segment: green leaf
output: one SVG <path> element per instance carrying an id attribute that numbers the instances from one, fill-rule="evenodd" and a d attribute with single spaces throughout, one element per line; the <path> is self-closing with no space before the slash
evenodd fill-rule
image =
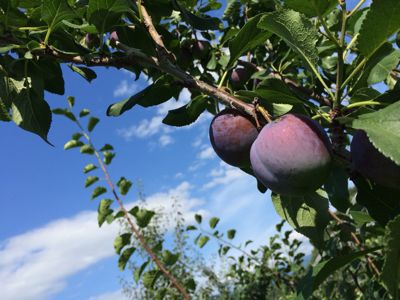
<path id="1" fill-rule="evenodd" d="M 53 114 L 60 115 L 64 116 L 70 120 L 75 121 L 76 121 L 76 118 L 72 112 L 67 109 L 63 109 L 57 108 L 52 110 Z"/>
<path id="2" fill-rule="evenodd" d="M 197 230 L 197 227 L 192 225 L 188 225 L 186 228 L 186 231 Z"/>
<path id="3" fill-rule="evenodd" d="M 125 112 L 131 109 L 136 105 L 139 105 L 143 107 L 148 107 L 158 105 L 162 103 L 167 101 L 173 97 L 178 93 L 179 89 L 177 85 L 173 85 L 166 77 L 162 77 L 152 84 L 140 92 L 134 95 L 129 98 L 119 102 L 113 104 L 108 107 L 107 112 L 107 116 L 119 116 Z"/>
<path id="4" fill-rule="evenodd" d="M 68 95 L 67 100 L 68 103 L 71 108 L 74 107 L 75 103 L 75 97 L 71 96 L 69 96 Z"/>
<path id="5" fill-rule="evenodd" d="M 201 30 L 218 30 L 221 23 L 221 22 L 218 18 L 212 17 L 204 17 L 198 16 L 194 14 L 187 10 L 182 6 L 175 0 L 173 0 L 173 3 L 176 8 L 182 13 L 182 16 L 185 21 L 191 25 L 196 29 Z"/>
<path id="6" fill-rule="evenodd" d="M 116 154 L 110 151 L 103 151 L 104 160 L 103 158 L 103 160 L 106 165 L 108 165 L 112 162 L 113 158 L 117 155 Z"/>
<path id="7" fill-rule="evenodd" d="M 89 0 L 89 6 L 87 10 L 88 18 L 89 22 L 95 25 L 98 30 L 98 32 L 103 33 L 110 31 L 116 24 L 118 24 L 123 14 L 130 11 L 130 4 L 128 0 Z"/>
<path id="8" fill-rule="evenodd" d="M 374 220 L 367 212 L 350 210 L 352 211 L 349 212 L 353 219 L 355 223 L 359 226 L 361 226 L 365 224 L 366 223 L 373 222 Z"/>
<path id="9" fill-rule="evenodd" d="M 52 116 L 50 108 L 47 102 L 43 99 L 43 95 L 38 94 L 35 89 L 31 88 L 31 89 L 24 88 L 19 90 L 19 86 L 24 84 L 25 80 L 19 82 L 12 79 L 8 80 L 8 87 L 10 90 L 20 91 L 12 99 L 11 110 L 11 114 L 13 122 L 23 129 L 29 131 L 38 135 L 47 142 L 49 143 L 47 137 L 52 120 Z"/>
<path id="10" fill-rule="evenodd" d="M 110 151 L 114 150 L 113 146 L 109 144 L 105 144 L 100 150 L 101 151 Z"/>
<path id="11" fill-rule="evenodd" d="M 338 0 L 306 0 L 308 1 L 300 0 L 286 0 L 285 5 L 289 8 L 304 14 L 309 17 L 324 16 L 331 12 L 338 4 Z"/>
<path id="12" fill-rule="evenodd" d="M 234 238 L 236 234 L 236 230 L 235 229 L 231 229 L 227 231 L 227 235 L 228 239 L 234 239 Z"/>
<path id="13" fill-rule="evenodd" d="M 98 167 L 93 164 L 89 164 L 85 166 L 83 170 L 84 175 L 85 174 L 90 172 L 96 169 L 98 169 L 96 168 Z"/>
<path id="14" fill-rule="evenodd" d="M 88 176 L 85 182 L 85 188 L 89 187 L 90 186 L 99 180 L 100 179 L 96 176 Z"/>
<path id="15" fill-rule="evenodd" d="M 108 199 L 104 199 L 100 201 L 98 208 L 98 223 L 100 228 L 102 225 L 111 214 L 112 216 L 113 210 L 109 208 L 112 205 L 113 201 L 114 200 Z"/>
<path id="16" fill-rule="evenodd" d="M 87 127 L 89 132 L 92 132 L 95 127 L 99 122 L 100 120 L 98 118 L 94 117 L 90 117 L 88 124 L 88 126 Z"/>
<path id="17" fill-rule="evenodd" d="M 340 211 L 345 212 L 350 205 L 350 197 L 348 189 L 348 175 L 346 171 L 342 166 L 335 162 L 332 164 L 332 168 L 329 177 L 324 186 L 326 191 L 328 195 L 328 199 L 333 206 Z"/>
<path id="18" fill-rule="evenodd" d="M 73 149 L 71 148 L 80 147 L 85 144 L 82 143 L 84 142 L 82 142 L 78 140 L 73 140 L 75 139 L 68 141 L 64 146 L 64 150 Z"/>
<path id="19" fill-rule="evenodd" d="M 100 187 L 96 187 L 92 193 L 91 199 L 93 200 L 94 199 L 107 192 L 107 189 L 105 187 L 99 186 Z"/>
<path id="20" fill-rule="evenodd" d="M 400 29 L 400 18 L 398 17 L 400 14 L 400 2 L 396 0 L 387 0 L 383 1 L 379 0 L 374 0 L 363 22 L 359 33 L 358 44 L 359 51 L 366 57 L 369 57 L 386 42 L 388 37 L 392 35 Z"/>
<path id="21" fill-rule="evenodd" d="M 84 32 L 94 34 L 98 33 L 95 26 L 91 25 L 87 23 L 80 24 L 80 25 L 72 23 L 66 20 L 63 20 L 62 23 L 66 25 L 66 26 L 74 29 L 78 29 Z"/>
<path id="22" fill-rule="evenodd" d="M 121 271 L 122 271 L 125 269 L 126 265 L 128 262 L 133 253 L 135 252 L 136 248 L 132 247 L 129 248 L 124 250 L 120 256 L 118 262 L 118 266 Z"/>
<path id="23" fill-rule="evenodd" d="M 67 0 L 43 0 L 41 10 L 41 18 L 48 24 L 50 33 L 55 30 L 62 22 L 64 20 L 71 20 L 77 16 L 68 4 Z"/>
<path id="24" fill-rule="evenodd" d="M 179 254 L 179 253 L 174 254 L 169 251 L 170 250 L 164 250 L 162 254 L 162 259 L 163 263 L 167 266 L 171 266 L 175 264 L 178 260 L 180 255 Z"/>
<path id="25" fill-rule="evenodd" d="M 167 115 L 162 122 L 165 124 L 173 126 L 177 126 L 179 127 L 188 125 L 196 121 L 197 119 L 206 108 L 207 106 L 207 102 L 204 96 L 200 95 L 191 100 L 189 103 L 177 109 L 170 110 Z"/>
<path id="26" fill-rule="evenodd" d="M 140 279 L 140 278 L 142 275 L 147 266 L 150 262 L 150 260 L 143 262 L 142 265 L 140 267 L 135 269 L 134 274 L 134 279 L 136 283 L 138 283 Z"/>
<path id="27" fill-rule="evenodd" d="M 91 145 L 87 144 L 83 145 L 80 149 L 80 151 L 82 154 L 86 154 L 90 155 L 94 154 L 94 150 Z"/>
<path id="28" fill-rule="evenodd" d="M 124 234 L 117 236 L 114 241 L 114 249 L 116 254 L 120 254 L 122 249 L 123 248 L 131 243 L 131 238 L 132 234 L 130 233 L 124 233 Z"/>
<path id="29" fill-rule="evenodd" d="M 263 44 L 271 35 L 271 33 L 263 31 L 256 26 L 263 15 L 257 15 L 257 16 L 250 18 L 241 29 L 234 38 L 230 41 L 229 45 L 230 55 L 229 66 L 231 66 L 243 55 L 257 46 Z"/>
<path id="30" fill-rule="evenodd" d="M 90 111 L 87 109 L 82 109 L 79 115 L 80 118 L 84 117 L 90 114 Z"/>
<path id="31" fill-rule="evenodd" d="M 272 13 L 267 13 L 263 16 L 258 24 L 258 27 L 269 31 L 281 37 L 293 50 L 299 54 L 306 63 L 313 68 L 316 68 L 318 60 L 318 54 L 316 46 L 316 43 L 318 39 L 317 31 L 311 22 L 305 17 L 296 11 L 283 9 Z"/>
<path id="32" fill-rule="evenodd" d="M 145 209 L 139 209 L 134 215 L 134 216 L 136 219 L 137 224 L 140 228 L 144 228 L 147 227 L 153 217 L 154 217 L 155 213 L 156 212 Z"/>
<path id="33" fill-rule="evenodd" d="M 202 236 L 198 239 L 197 243 L 200 248 L 203 248 L 209 240 L 210 238 L 207 236 Z"/>
<path id="34" fill-rule="evenodd" d="M 372 85 L 380 82 L 386 79 L 390 72 L 394 69 L 395 69 L 399 62 L 400 58 L 400 50 L 396 50 L 392 49 L 391 53 L 383 57 L 371 70 L 368 77 L 367 81 L 369 85 Z"/>
<path id="35" fill-rule="evenodd" d="M 278 214 L 284 219 L 298 232 L 306 236 L 318 247 L 323 243 L 324 230 L 330 219 L 328 211 L 328 200 L 316 193 L 301 197 L 294 197 L 272 194 L 272 201 Z"/>
<path id="36" fill-rule="evenodd" d="M 400 100 L 390 105 L 385 108 L 375 112 L 362 115 L 353 121 L 352 126 L 354 128 L 364 130 L 367 134 L 369 139 L 372 143 L 379 151 L 398 165 L 400 165 Z"/>
<path id="37" fill-rule="evenodd" d="M 202 220 L 202 216 L 198 214 L 196 214 L 194 215 L 195 221 L 199 224 L 201 224 Z"/>
<path id="38" fill-rule="evenodd" d="M 212 217 L 209 221 L 209 225 L 211 229 L 214 229 L 217 225 L 220 219 L 216 217 Z"/>
<path id="39" fill-rule="evenodd" d="M 119 181 L 117 183 L 118 188 L 119 186 L 119 190 L 122 195 L 126 195 L 129 191 L 132 186 L 132 182 L 128 180 L 124 177 L 121 177 Z"/>
<path id="40" fill-rule="evenodd" d="M 322 262 L 311 268 L 304 278 L 300 281 L 299 286 L 299 292 L 303 297 L 304 299 L 308 299 L 317 288 L 331 275 L 338 270 L 356 259 L 364 256 L 370 253 L 381 249 L 381 247 L 375 247 L 377 248 L 368 249 L 363 251 L 355 252 L 345 255 L 332 258 Z"/>
<path id="41" fill-rule="evenodd" d="M 71 70 L 75 72 L 81 76 L 89 82 L 97 78 L 97 74 L 91 69 L 86 67 L 77 66 L 70 64 L 68 66 Z"/>
<path id="42" fill-rule="evenodd" d="M 143 275 L 142 279 L 144 287 L 148 289 L 153 289 L 154 286 L 157 280 L 161 275 L 162 274 L 161 271 L 155 270 L 152 270 L 148 271 L 144 274 Z"/>
<path id="43" fill-rule="evenodd" d="M 302 106 L 303 102 L 280 80 L 275 78 L 268 78 L 260 83 L 255 91 L 258 97 L 260 98 L 261 104 L 265 104 L 266 106 L 270 105 L 274 103 L 283 104 L 288 104 L 292 105 L 301 104 Z"/>
<path id="44" fill-rule="evenodd" d="M 386 227 L 385 242 L 385 261 L 383 266 L 381 278 L 384 284 L 394 299 L 399 299 L 400 266 L 400 216 L 397 216 L 396 218 L 388 223 Z"/>

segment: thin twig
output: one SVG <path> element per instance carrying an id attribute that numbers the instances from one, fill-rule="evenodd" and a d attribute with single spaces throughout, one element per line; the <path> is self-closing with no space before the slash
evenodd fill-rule
<path id="1" fill-rule="evenodd" d="M 366 255 L 368 263 L 373 271 L 375 272 L 378 277 L 379 277 L 381 273 L 380 272 L 378 268 L 375 264 L 371 257 L 368 255 Z M 362 251 L 366 250 L 365 249 L 365 248 L 354 232 L 351 232 L 350 234 L 352 239 L 357 246 L 359 246 Z M 329 211 L 329 213 L 334 220 L 337 221 L 338 224 L 341 225 L 345 224 L 346 222 L 339 218 L 337 214 L 331 211 Z"/>
<path id="2" fill-rule="evenodd" d="M 84 136 L 88 142 L 90 146 L 94 149 L 94 153 L 103 172 L 106 180 L 111 190 L 113 195 L 120 207 L 120 209 L 124 214 L 124 216 L 136 238 L 138 239 L 141 245 L 145 250 L 152 260 L 157 266 L 164 275 L 179 291 L 183 295 L 184 299 L 189 300 L 190 298 L 189 294 L 187 293 L 185 289 L 172 274 L 164 265 L 150 248 L 146 242 L 144 237 L 139 230 L 135 225 L 130 216 L 128 211 L 125 207 L 117 192 L 106 167 L 101 158 L 99 153 L 94 146 L 89 135 L 86 132 L 83 127 L 78 120 L 75 120 L 76 123 L 81 130 Z"/>

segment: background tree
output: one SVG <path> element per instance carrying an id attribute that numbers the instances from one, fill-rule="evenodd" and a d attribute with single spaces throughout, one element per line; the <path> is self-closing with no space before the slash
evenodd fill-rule
<path id="1" fill-rule="evenodd" d="M 124 217 L 131 231 L 116 238 L 116 250 L 120 257 L 120 266 L 124 267 L 136 248 L 131 245 L 131 233 L 135 236 L 157 268 L 147 271 L 147 282 L 155 284 L 161 274 L 186 300 L 195 292 L 191 281 L 180 283 L 169 268 L 176 257 L 149 242 L 141 229 L 148 226 L 155 212 L 136 207 L 128 211 L 120 199 L 131 187 L 130 181 L 122 177 L 117 184 L 119 194 L 110 179 L 106 167 L 114 157 L 113 147 L 106 145 L 97 151 L 89 137 L 99 119 L 90 116 L 86 131 L 79 119 L 72 111 L 74 100 L 69 98 L 69 108 L 51 110 L 44 98 L 46 92 L 64 94 L 64 81 L 60 65 L 64 63 L 90 82 L 97 77 L 93 67 L 113 67 L 126 69 L 137 75 L 143 74 L 149 78 L 149 86 L 131 97 L 109 106 L 107 115 L 116 117 L 139 105 L 145 107 L 157 105 L 176 97 L 184 87 L 191 91 L 191 101 L 168 113 L 163 120 L 166 125 L 183 126 L 193 123 L 203 113 L 218 114 L 222 104 L 251 119 L 260 133 L 251 148 L 250 165 L 239 164 L 242 170 L 259 179 L 258 187 L 263 193 L 267 187 L 272 189 L 272 200 L 279 215 L 296 230 L 309 238 L 317 250 L 315 263 L 297 287 L 297 297 L 308 298 L 331 273 L 342 267 L 347 269 L 359 292 L 366 297 L 399 297 L 399 246 L 397 235 L 399 224 L 400 135 L 398 65 L 400 59 L 396 36 L 400 26 L 400 4 L 394 0 L 376 0 L 368 7 L 362 7 L 365 1 L 361 0 L 349 11 L 345 0 L 229 1 L 221 18 L 216 17 L 222 5 L 219 1 L 88 0 L 73 1 L 61 0 L 1 0 L 0 5 L 0 120 L 13 121 L 22 128 L 35 133 L 46 141 L 53 114 L 62 114 L 78 124 L 83 133 L 74 134 L 66 148 L 80 147 L 82 153 L 95 155 L 108 181 L 109 190 L 120 206 L 115 212 L 110 208 L 113 200 L 104 198 L 99 205 L 99 224 Z M 347 276 L 340 285 L 334 280 L 330 295 L 340 294 L 348 281 Z M 108 190 L 100 185 L 94 189 L 93 199 L 105 194 Z M 90 175 L 87 180 L 87 186 L 97 183 L 98 177 Z M 208 240 L 202 234 L 196 241 L 204 245 Z M 358 274 L 358 258 L 366 271 Z M 87 165 L 85 172 L 93 171 L 96 165 Z M 329 221 L 335 222 L 336 230 L 328 228 Z M 89 112 L 81 111 L 78 117 L 85 117 Z M 268 148 L 274 150 L 268 154 L 261 150 Z M 336 213 L 329 209 L 329 204 L 336 208 Z M 367 279 L 374 283 L 365 287 Z"/>

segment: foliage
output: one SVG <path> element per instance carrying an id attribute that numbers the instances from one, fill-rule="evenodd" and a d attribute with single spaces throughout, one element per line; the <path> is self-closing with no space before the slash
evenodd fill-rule
<path id="1" fill-rule="evenodd" d="M 68 98 L 69 108 L 51 110 L 45 99 L 48 93 L 64 95 L 63 64 L 90 82 L 98 76 L 92 68 L 98 66 L 124 68 L 138 76 L 142 74 L 149 78 L 149 86 L 140 92 L 109 106 L 106 115 L 116 117 L 124 113 L 134 113 L 135 106 L 155 106 L 178 96 L 182 89 L 189 88 L 190 100 L 179 108 L 168 112 L 163 121 L 166 125 L 183 126 L 194 123 L 202 113 L 218 114 L 222 104 L 242 111 L 255 119 L 260 127 L 269 121 L 289 112 L 305 115 L 319 122 L 329 134 L 333 146 L 334 168 L 326 184 L 314 194 L 294 199 L 283 195 L 274 196 L 273 201 L 280 216 L 301 233 L 308 237 L 316 248 L 311 268 L 294 291 L 290 284 L 285 284 L 284 295 L 301 297 L 380 298 L 399 297 L 398 276 L 399 252 L 396 233 L 399 211 L 399 188 L 389 188 L 362 177 L 352 166 L 348 146 L 356 129 L 363 129 L 374 146 L 398 167 L 400 162 L 400 87 L 398 81 L 400 56 L 395 37 L 400 28 L 398 0 L 373 0 L 369 7 L 362 7 L 363 0 L 352 10 L 348 10 L 346 1 L 298 0 L 229 0 L 222 13 L 222 2 L 215 0 L 204 1 L 188 0 L 161 1 L 93 0 L 0 0 L 0 121 L 12 121 L 22 129 L 35 133 L 47 142 L 53 114 L 64 116 L 77 124 L 82 132 L 77 133 L 65 144 L 64 149 L 76 149 L 98 161 L 83 167 L 88 176 L 84 186 L 92 189 L 91 199 L 99 200 L 99 225 L 116 220 L 127 222 L 129 230 L 116 239 L 120 269 L 125 268 L 131 257 L 144 249 L 147 256 L 135 272 L 145 288 L 160 297 L 187 297 L 195 292 L 194 275 L 179 263 L 182 253 L 165 249 L 156 234 L 146 238 L 146 231 L 158 215 L 140 206 L 126 210 L 119 195 L 125 196 L 133 184 L 123 176 L 114 187 L 105 167 L 111 163 L 116 154 L 109 144 L 98 150 L 89 139 L 99 120 L 84 110 L 77 116 L 73 113 L 74 99 Z M 218 290 L 220 295 L 233 293 L 249 295 L 250 281 L 265 294 L 280 298 L 279 290 L 266 291 L 276 283 L 271 281 L 272 273 L 264 272 L 270 265 L 248 265 L 245 258 L 240 263 L 240 267 L 225 275 L 236 278 L 231 290 Z M 239 85 L 230 83 L 229 76 L 235 69 L 250 66 L 257 67 L 250 79 Z M 291 281 L 303 275 L 301 260 L 297 269 L 291 267 L 279 275 Z M 279 250 L 260 247 L 258 254 L 263 263 L 276 256 Z M 200 231 L 196 244 L 201 248 L 206 247 L 212 236 Z M 102 186 L 98 175 L 93 175 L 101 169 L 104 173 L 109 186 Z M 343 267 L 343 279 L 339 281 L 333 267 Z M 210 224 L 213 230 L 219 225 L 216 218 Z M 336 213 L 329 210 L 328 202 L 337 209 Z M 81 118 L 87 118 L 87 127 L 83 127 Z M 110 42 L 111 32 L 119 39 Z M 235 236 L 234 231 L 230 231 L 227 238 Z M 251 177 L 253 170 L 244 168 Z"/>

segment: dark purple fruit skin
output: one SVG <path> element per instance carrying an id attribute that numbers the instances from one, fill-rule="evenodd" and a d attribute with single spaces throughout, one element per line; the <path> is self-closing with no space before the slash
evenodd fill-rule
<path id="1" fill-rule="evenodd" d="M 243 86 L 250 78 L 252 74 L 253 73 L 249 70 L 244 68 L 238 68 L 234 70 L 233 70 L 230 77 L 231 82 L 234 87 L 236 87 Z"/>
<path id="2" fill-rule="evenodd" d="M 250 156 L 252 168 L 256 176 L 266 187 L 279 194 L 291 196 L 300 196 L 314 191 L 320 187 L 326 180 L 330 172 L 332 159 L 332 151 L 331 144 L 327 135 L 322 127 L 315 121 L 305 116 L 291 114 L 287 114 L 279 119 L 268 124 L 262 129 L 251 148 Z"/>
<path id="3" fill-rule="evenodd" d="M 241 167 L 246 167 L 250 166 L 250 149 L 252 144 L 257 137 L 258 131 L 254 122 L 250 117 L 234 109 L 225 109 L 216 115 L 210 124 L 209 135 L 212 146 L 217 155 L 224 161 L 232 166 Z"/>
<path id="4" fill-rule="evenodd" d="M 400 166 L 396 165 L 393 161 L 386 157 L 376 149 L 370 141 L 365 131 L 361 130 L 357 130 L 354 135 L 351 144 L 351 150 L 352 162 L 354 170 L 370 180 L 385 187 L 400 189 Z"/>
<path id="5" fill-rule="evenodd" d="M 195 41 L 192 46 L 192 49 L 193 57 L 197 59 L 201 59 L 205 58 L 208 54 L 210 49 L 210 44 L 208 43 L 210 42 L 198 40 L 200 41 Z"/>
<path id="6" fill-rule="evenodd" d="M 94 34 L 89 34 L 89 33 L 85 35 L 85 43 L 88 48 L 91 48 L 98 47 L 100 43 L 100 39 L 99 39 L 98 35 Z"/>

